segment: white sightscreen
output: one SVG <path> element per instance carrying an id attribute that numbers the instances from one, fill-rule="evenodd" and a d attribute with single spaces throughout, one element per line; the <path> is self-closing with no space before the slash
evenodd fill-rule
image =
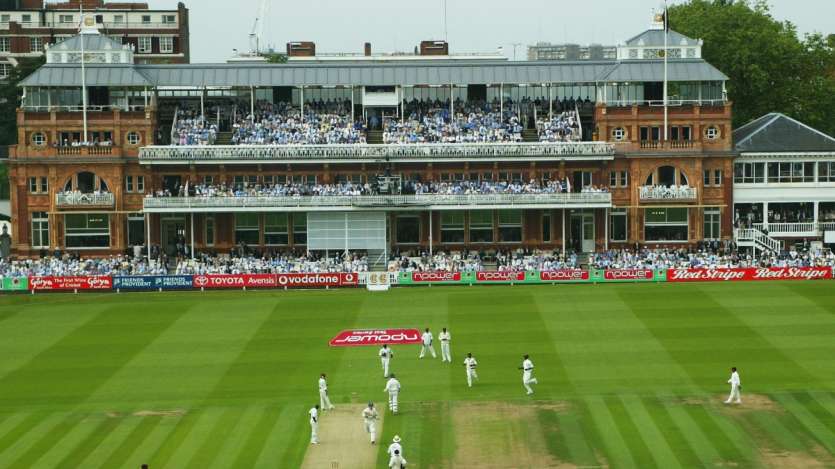
<path id="1" fill-rule="evenodd" d="M 386 250 L 386 212 L 309 212 L 307 216 L 307 250 L 326 250 L 330 251 L 359 250 Z"/>

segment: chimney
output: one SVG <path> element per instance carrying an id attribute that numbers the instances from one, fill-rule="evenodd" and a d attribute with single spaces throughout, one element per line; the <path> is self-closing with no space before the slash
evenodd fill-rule
<path id="1" fill-rule="evenodd" d="M 313 57 L 316 55 L 315 51 L 316 47 L 314 42 L 304 41 L 298 41 L 296 42 L 288 42 L 286 46 L 286 53 L 288 57 Z"/>
<path id="2" fill-rule="evenodd" d="M 447 41 L 421 41 L 420 46 L 420 56 L 442 56 L 449 55 L 449 47 Z"/>
<path id="3" fill-rule="evenodd" d="M 371 45 L 371 43 L 370 42 L 366 42 L 364 45 L 364 54 L 366 57 L 370 57 L 372 52 Z"/>

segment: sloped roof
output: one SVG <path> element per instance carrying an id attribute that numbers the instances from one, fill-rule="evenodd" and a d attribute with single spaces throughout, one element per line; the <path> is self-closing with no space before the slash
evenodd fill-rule
<path id="1" fill-rule="evenodd" d="M 654 29 L 650 29 L 633 37 L 626 41 L 626 46 L 648 47 L 652 47 L 656 46 L 663 47 L 665 42 L 664 35 L 664 30 Z M 667 41 L 668 47 L 683 46 L 695 46 L 701 44 L 698 40 L 690 38 L 680 33 L 671 30 L 668 34 Z"/>
<path id="2" fill-rule="evenodd" d="M 663 80 L 663 61 L 658 60 L 652 61 L 641 60 L 637 61 L 622 61 L 598 81 L 617 82 L 647 82 Z M 700 59 L 690 59 L 686 60 L 668 60 L 668 79 L 673 82 L 682 81 L 723 81 L 730 80 L 727 76 L 710 64 Z"/>
<path id="3" fill-rule="evenodd" d="M 806 125 L 801 122 L 779 113 L 771 113 L 754 120 L 735 130 L 733 134 L 736 150 L 743 153 L 793 153 L 816 152 L 835 152 L 835 138 Z"/>
<path id="4" fill-rule="evenodd" d="M 90 65 L 86 66 L 85 80 L 86 86 L 155 86 L 146 77 L 131 65 Z M 41 67 L 21 82 L 21 86 L 46 87 L 81 87 L 81 68 L 76 64 L 53 64 Z"/>
<path id="5" fill-rule="evenodd" d="M 98 34 L 79 34 L 59 42 L 51 46 L 49 50 L 66 51 L 80 51 L 82 46 L 82 40 L 85 51 L 101 51 L 122 50 L 122 44 L 106 36 Z"/>

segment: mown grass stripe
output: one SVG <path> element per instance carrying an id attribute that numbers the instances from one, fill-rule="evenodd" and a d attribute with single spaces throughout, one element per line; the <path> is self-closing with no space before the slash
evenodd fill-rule
<path id="1" fill-rule="evenodd" d="M 250 406 L 244 410 L 238 409 L 239 417 L 234 425 L 229 427 L 228 434 L 223 440 L 216 443 L 217 448 L 213 457 L 210 461 L 207 461 L 203 467 L 214 467 L 219 469 L 223 469 L 231 467 L 243 467 L 233 463 L 237 455 L 236 449 L 243 447 L 245 442 L 249 436 L 249 432 L 253 430 L 257 425 L 260 416 L 265 413 L 265 408 L 257 406 Z"/>
<path id="2" fill-rule="evenodd" d="M 139 418 L 123 418 L 121 419 L 113 419 L 118 425 L 106 434 L 83 460 L 78 463 L 75 467 L 91 468 L 94 467 L 105 467 L 103 463 L 134 430 L 140 423 L 143 420 Z"/>
<path id="3" fill-rule="evenodd" d="M 835 418 L 835 393 L 819 392 L 809 392 L 810 395 L 824 408 L 831 418 Z"/>
<path id="4" fill-rule="evenodd" d="M 800 403 L 790 394 L 779 394 L 777 399 L 787 411 L 791 413 L 803 427 L 823 445 L 826 449 L 835 454 L 835 434 L 824 425 L 816 416 Z"/>
<path id="5" fill-rule="evenodd" d="M 3 419 L 0 423 L 0 442 L 2 442 L 4 437 L 13 430 L 25 420 L 31 414 L 23 412 L 19 412 L 21 413 L 6 414 Z M 0 449 L 2 449 L 3 445 L 0 445 Z"/>
<path id="6" fill-rule="evenodd" d="M 622 396 L 621 400 L 627 413 L 637 429 L 638 433 L 646 444 L 651 455 L 657 466 L 661 468 L 667 468 L 680 467 L 680 464 L 669 445 L 665 437 L 659 430 L 655 422 L 648 412 L 641 399 L 635 396 Z"/>
<path id="7" fill-rule="evenodd" d="M 796 432 L 791 430 L 783 424 L 782 419 L 773 413 L 767 412 L 753 412 L 748 418 L 751 424 L 755 426 L 754 431 L 768 439 L 768 444 L 771 449 L 784 449 L 798 451 L 807 449 L 805 444 L 796 436 Z"/>
<path id="8" fill-rule="evenodd" d="M 661 398 L 648 396 L 640 398 L 642 403 L 655 424 L 660 434 L 666 441 L 674 456 L 678 461 L 680 465 L 687 468 L 700 466 L 702 463 L 699 457 L 695 452 L 679 426 L 673 420 L 666 408 L 664 401 Z"/>
<path id="9" fill-rule="evenodd" d="M 45 417 L 43 414 L 28 414 L 26 417 L 18 422 L 3 435 L 0 439 L 0 461 L 3 461 L 3 455 L 7 449 L 8 449 L 18 441 L 20 437 L 26 434 L 37 426 L 42 424 Z"/>
<path id="10" fill-rule="evenodd" d="M 238 408 L 229 408 L 224 411 L 216 420 L 207 436 L 196 452 L 188 460 L 187 465 L 178 465 L 178 467 L 197 468 L 204 468 L 209 467 L 216 458 L 224 444 L 233 434 L 233 430 L 242 416 L 242 411 Z M 185 462 L 186 459 L 179 459 Z M 197 446 L 195 442 L 192 446 Z"/>
<path id="11" fill-rule="evenodd" d="M 182 445 L 196 425 L 197 421 L 201 420 L 205 414 L 204 411 L 194 411 L 187 414 L 178 420 L 172 432 L 148 459 L 153 466 L 166 467 L 168 462 L 174 454 Z"/>
<path id="12" fill-rule="evenodd" d="M 59 444 L 69 432 L 81 423 L 77 415 L 66 415 L 61 418 L 57 416 L 56 421 L 42 432 L 33 431 L 23 437 L 20 441 L 29 443 L 28 448 L 24 451 L 9 454 L 9 459 L 13 459 L 9 467 L 31 467 L 47 451 L 52 447 Z"/>
<path id="13" fill-rule="evenodd" d="M 620 432 L 606 403 L 601 397 L 589 397 L 585 399 L 588 410 L 594 422 L 598 434 L 601 438 L 610 462 L 617 462 L 618 466 L 626 468 L 634 468 L 638 467 L 624 438 Z"/>
<path id="14" fill-rule="evenodd" d="M 74 467 L 71 465 L 65 465 L 61 466 L 61 462 L 85 441 L 92 439 L 97 440 L 102 437 L 108 426 L 108 419 L 101 416 L 95 417 L 83 417 L 79 416 L 80 422 L 66 433 L 59 436 L 59 440 L 40 457 L 32 466 L 43 467 Z"/>
<path id="15" fill-rule="evenodd" d="M 181 418 L 163 417 L 154 417 L 157 419 L 156 424 L 142 441 L 132 446 L 132 451 L 129 451 L 124 462 L 118 467 L 139 467 L 143 464 L 147 463 L 152 467 L 158 467 L 152 461 L 154 456 L 158 450 L 165 443 L 176 428 Z"/>
<path id="16" fill-rule="evenodd" d="M 80 464 L 119 426 L 120 420 L 116 418 L 103 418 L 94 426 L 90 424 L 90 431 L 82 438 L 77 440 L 70 451 L 66 452 L 63 458 L 59 460 L 55 460 L 55 467 L 84 467 Z M 45 459 L 42 463 L 46 463 Z"/>
<path id="17" fill-rule="evenodd" d="M 807 392 L 801 393 L 793 393 L 792 396 L 812 414 L 816 416 L 821 423 L 831 432 L 835 433 L 835 419 L 818 400 L 814 396 Z"/>
<path id="18" fill-rule="evenodd" d="M 738 442 L 734 440 L 723 431 L 719 424 L 717 419 L 722 417 L 714 415 L 713 410 L 708 407 L 708 404 L 688 406 L 684 410 L 702 431 L 712 446 L 718 452 L 723 463 L 732 464 L 739 464 L 750 459 L 745 456 L 745 450 L 740 448 Z"/>
<path id="19" fill-rule="evenodd" d="M 254 467 L 259 455 L 263 452 L 269 432 L 276 424 L 279 419 L 281 412 L 279 407 L 272 406 L 266 408 L 260 416 L 256 423 L 248 429 L 249 433 L 245 441 L 239 448 L 237 456 L 233 464 L 227 467 Z"/>
<path id="20" fill-rule="evenodd" d="M 705 413 L 712 419 L 718 429 L 733 445 L 737 450 L 742 461 L 752 464 L 757 460 L 756 450 L 756 446 L 750 438 L 734 423 L 729 420 L 729 418 L 711 411 Z"/>
<path id="21" fill-rule="evenodd" d="M 684 410 L 681 406 L 669 403 L 664 403 L 665 408 L 673 422 L 678 428 L 681 434 L 700 461 L 703 467 L 712 467 L 721 461 L 721 457 L 716 449 L 706 436 L 699 425 L 695 422 L 689 413 Z"/>
<path id="22" fill-rule="evenodd" d="M 181 468 L 194 467 L 189 465 L 195 456 L 199 451 L 208 448 L 203 444 L 208 441 L 216 430 L 222 431 L 221 423 L 225 415 L 234 415 L 233 409 L 218 409 L 214 408 L 204 410 L 187 436 L 178 446 L 164 466 Z"/>
<path id="23" fill-rule="evenodd" d="M 588 443 L 590 439 L 577 414 L 573 412 L 555 412 L 556 414 L 559 431 L 569 455 L 570 462 L 580 466 L 596 466 L 600 464 L 594 452 Z"/>
<path id="24" fill-rule="evenodd" d="M 141 445 L 152 431 L 160 424 L 161 417 L 144 417 L 136 419 L 139 421 L 138 425 L 134 426 L 131 431 L 110 454 L 100 467 L 126 467 L 126 463 L 128 459 L 137 447 Z"/>
<path id="25" fill-rule="evenodd" d="M 289 405 L 284 408 L 272 428 L 268 429 L 268 435 L 262 450 L 256 461 L 255 467 L 274 468 L 284 461 L 284 456 L 289 455 L 293 446 L 297 446 L 296 451 L 301 451 L 302 457 L 309 443 L 310 431 L 305 407 L 299 405 Z M 295 466 L 287 467 L 295 467 L 300 465 L 301 459 L 297 459 Z"/>

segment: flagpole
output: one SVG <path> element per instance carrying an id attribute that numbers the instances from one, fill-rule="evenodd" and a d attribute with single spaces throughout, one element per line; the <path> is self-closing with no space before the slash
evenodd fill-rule
<path id="1" fill-rule="evenodd" d="M 83 24 L 83 5 L 79 4 L 80 18 L 79 37 L 81 44 L 81 75 L 82 97 L 83 129 L 82 141 L 85 145 L 88 141 L 88 132 L 87 109 L 88 100 L 87 96 L 86 83 L 85 51 L 84 43 Z"/>
<path id="2" fill-rule="evenodd" d="M 668 97 L 668 52 L 669 54 L 668 45 L 668 16 L 667 1 L 665 0 L 664 5 L 664 52 L 663 56 L 664 62 L 663 102 L 664 114 L 664 141 L 668 141 L 668 106 L 669 102 Z"/>

